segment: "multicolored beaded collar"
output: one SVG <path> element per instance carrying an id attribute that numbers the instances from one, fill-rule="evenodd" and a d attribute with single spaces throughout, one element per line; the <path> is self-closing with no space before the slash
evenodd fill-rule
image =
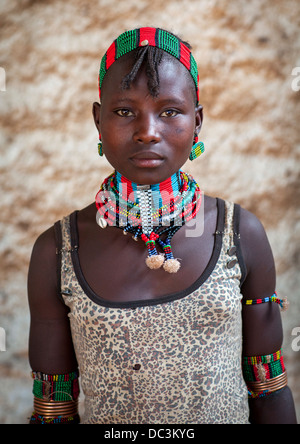
<path id="1" fill-rule="evenodd" d="M 197 100 L 199 103 L 199 78 L 197 64 L 189 48 L 175 36 L 167 31 L 158 28 L 144 27 L 122 33 L 111 45 L 101 60 L 99 75 L 99 97 L 101 97 L 101 89 L 104 78 L 108 70 L 114 62 L 124 55 L 134 50 L 139 47 L 148 46 L 158 47 L 159 48 L 173 56 L 183 64 L 189 72 L 195 84 L 197 96 Z"/>
<path id="2" fill-rule="evenodd" d="M 180 267 L 180 262 L 172 256 L 171 239 L 183 225 L 196 216 L 201 204 L 201 192 L 195 180 L 184 172 L 179 171 L 162 183 L 153 185 L 139 185 L 130 181 L 116 171 L 105 179 L 96 197 L 97 215 L 97 222 L 102 229 L 108 226 L 114 226 L 122 229 L 125 235 L 131 233 L 134 240 L 143 239 L 147 248 L 148 256 L 146 260 L 147 266 L 151 269 L 157 269 L 163 266 L 164 270 L 170 273 L 176 273 Z M 158 253 L 157 244 L 159 245 L 163 253 Z"/>

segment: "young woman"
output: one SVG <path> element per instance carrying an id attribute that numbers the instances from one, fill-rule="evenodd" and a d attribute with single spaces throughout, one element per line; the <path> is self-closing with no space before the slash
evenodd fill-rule
<path id="1" fill-rule="evenodd" d="M 115 171 L 104 182 L 91 205 L 64 218 L 40 236 L 33 247 L 28 282 L 31 322 L 29 351 L 34 383 L 34 411 L 30 423 L 77 423 L 78 377 L 80 373 L 85 402 L 84 423 L 249 423 L 294 423 L 296 419 L 281 352 L 282 332 L 279 305 L 285 305 L 275 294 L 275 272 L 272 254 L 264 229 L 255 216 L 237 205 L 204 195 L 194 179 L 180 170 L 189 157 L 192 161 L 203 152 L 203 145 L 198 139 L 203 117 L 199 99 L 197 66 L 188 44 L 167 31 L 155 28 L 142 28 L 124 33 L 115 40 L 102 59 L 99 80 L 101 102 L 93 105 L 94 120 L 99 134 L 99 154 L 105 156 Z"/>

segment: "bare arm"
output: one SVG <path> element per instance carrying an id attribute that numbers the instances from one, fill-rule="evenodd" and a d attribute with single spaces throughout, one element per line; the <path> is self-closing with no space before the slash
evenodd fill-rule
<path id="1" fill-rule="evenodd" d="M 241 244 L 247 268 L 247 276 L 241 290 L 245 299 L 254 299 L 272 296 L 276 288 L 276 276 L 273 255 L 265 232 L 261 224 L 255 216 L 242 209 L 240 222 Z M 283 336 L 280 309 L 276 303 L 265 303 L 259 305 L 243 306 L 243 356 L 258 356 L 270 354 L 281 349 Z M 250 422 L 258 424 L 292 424 L 297 422 L 296 418 L 294 404 L 290 389 L 286 387 L 263 398 L 258 398 L 249 400 L 250 412 Z"/>
<path id="2" fill-rule="evenodd" d="M 32 370 L 42 372 L 48 374 L 61 374 L 71 372 L 77 369 L 77 363 L 73 347 L 68 316 L 68 309 L 58 297 L 56 263 L 56 251 L 54 231 L 53 227 L 41 235 L 37 240 L 33 249 L 29 268 L 28 279 L 28 294 L 31 318 L 29 345 L 29 359 Z"/>

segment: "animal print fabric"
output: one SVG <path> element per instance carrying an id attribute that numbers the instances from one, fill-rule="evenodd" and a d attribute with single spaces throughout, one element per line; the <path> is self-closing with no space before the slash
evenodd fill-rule
<path id="1" fill-rule="evenodd" d="M 226 203 L 224 231 L 216 234 L 222 236 L 222 247 L 214 269 L 202 285 L 190 294 L 175 300 L 133 307 L 110 307 L 95 302 L 84 292 L 77 279 L 71 256 L 70 216 L 65 217 L 61 222 L 62 235 L 61 266 L 61 292 L 65 303 L 70 309 L 69 315 L 73 340 L 81 376 L 81 385 L 84 395 L 85 412 L 82 418 L 82 423 L 125 424 L 155 424 L 248 423 L 248 395 L 241 368 L 242 337 L 240 279 L 241 273 L 239 263 L 228 269 L 228 261 L 236 258 L 228 255 L 228 250 L 233 244 L 232 220 L 233 216 L 233 204 Z"/>

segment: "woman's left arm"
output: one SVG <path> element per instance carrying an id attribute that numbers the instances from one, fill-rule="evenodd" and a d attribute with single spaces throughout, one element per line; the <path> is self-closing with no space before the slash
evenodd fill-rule
<path id="1" fill-rule="evenodd" d="M 280 304 L 265 298 L 270 298 L 274 295 L 276 288 L 276 276 L 273 255 L 263 226 L 255 216 L 242 208 L 240 218 L 240 243 L 247 271 L 246 278 L 242 286 L 243 302 L 243 366 L 244 376 L 251 395 L 249 402 L 251 423 L 258 424 L 293 424 L 297 423 L 293 398 L 290 390 L 285 381 L 284 357 L 281 357 L 280 352 L 282 345 L 283 335 L 280 308 Z M 265 299 L 269 302 L 261 302 Z"/>

